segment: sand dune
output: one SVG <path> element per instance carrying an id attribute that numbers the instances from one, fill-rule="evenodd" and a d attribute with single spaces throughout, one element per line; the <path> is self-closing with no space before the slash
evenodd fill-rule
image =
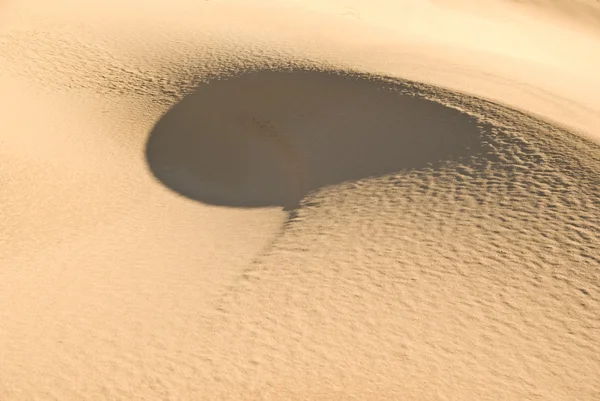
<path id="1" fill-rule="evenodd" d="M 0 400 L 191 400 L 210 399 L 595 400 L 600 398 L 600 134 L 598 6 L 594 1 L 413 0 L 243 1 L 117 1 L 97 2 L 23 0 L 0 2 L 0 359 Z"/>

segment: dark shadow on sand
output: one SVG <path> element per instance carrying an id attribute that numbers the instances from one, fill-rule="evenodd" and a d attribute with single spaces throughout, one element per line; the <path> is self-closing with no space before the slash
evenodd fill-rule
<path id="1" fill-rule="evenodd" d="M 259 71 L 203 85 L 172 108 L 157 122 L 149 137 L 146 154 L 149 167 L 157 179 L 173 190 L 192 199 L 209 204 L 239 207 L 281 206 L 292 209 L 306 193 L 321 187 L 358 179 L 388 174 L 408 169 L 435 168 L 443 163 L 473 155 L 480 147 L 481 137 L 475 118 L 435 102 L 410 94 L 403 83 L 335 73 L 304 71 L 283 72 Z"/>

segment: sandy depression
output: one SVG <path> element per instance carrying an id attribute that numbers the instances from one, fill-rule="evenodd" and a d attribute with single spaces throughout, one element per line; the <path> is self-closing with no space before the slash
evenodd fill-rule
<path id="1" fill-rule="evenodd" d="M 0 401 L 142 400 L 600 400 L 600 2 L 593 0 L 151 0 L 2 0 L 0 4 Z"/>

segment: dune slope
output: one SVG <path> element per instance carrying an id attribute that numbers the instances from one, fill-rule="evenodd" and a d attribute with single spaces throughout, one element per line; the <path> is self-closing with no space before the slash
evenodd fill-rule
<path id="1" fill-rule="evenodd" d="M 179 400 L 216 399 L 595 400 L 600 398 L 600 134 L 598 6 L 591 1 L 414 0 L 342 1 L 110 1 L 100 2 L 20 0 L 0 4 L 0 400 Z"/>

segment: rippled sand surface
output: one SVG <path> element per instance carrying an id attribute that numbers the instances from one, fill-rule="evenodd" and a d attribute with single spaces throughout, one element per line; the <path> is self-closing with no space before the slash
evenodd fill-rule
<path id="1" fill-rule="evenodd" d="M 0 5 L 0 400 L 200 400 L 205 399 L 600 400 L 600 91 L 600 3 L 589 0 L 377 0 L 284 1 L 280 0 L 143 1 L 8 0 Z"/>

